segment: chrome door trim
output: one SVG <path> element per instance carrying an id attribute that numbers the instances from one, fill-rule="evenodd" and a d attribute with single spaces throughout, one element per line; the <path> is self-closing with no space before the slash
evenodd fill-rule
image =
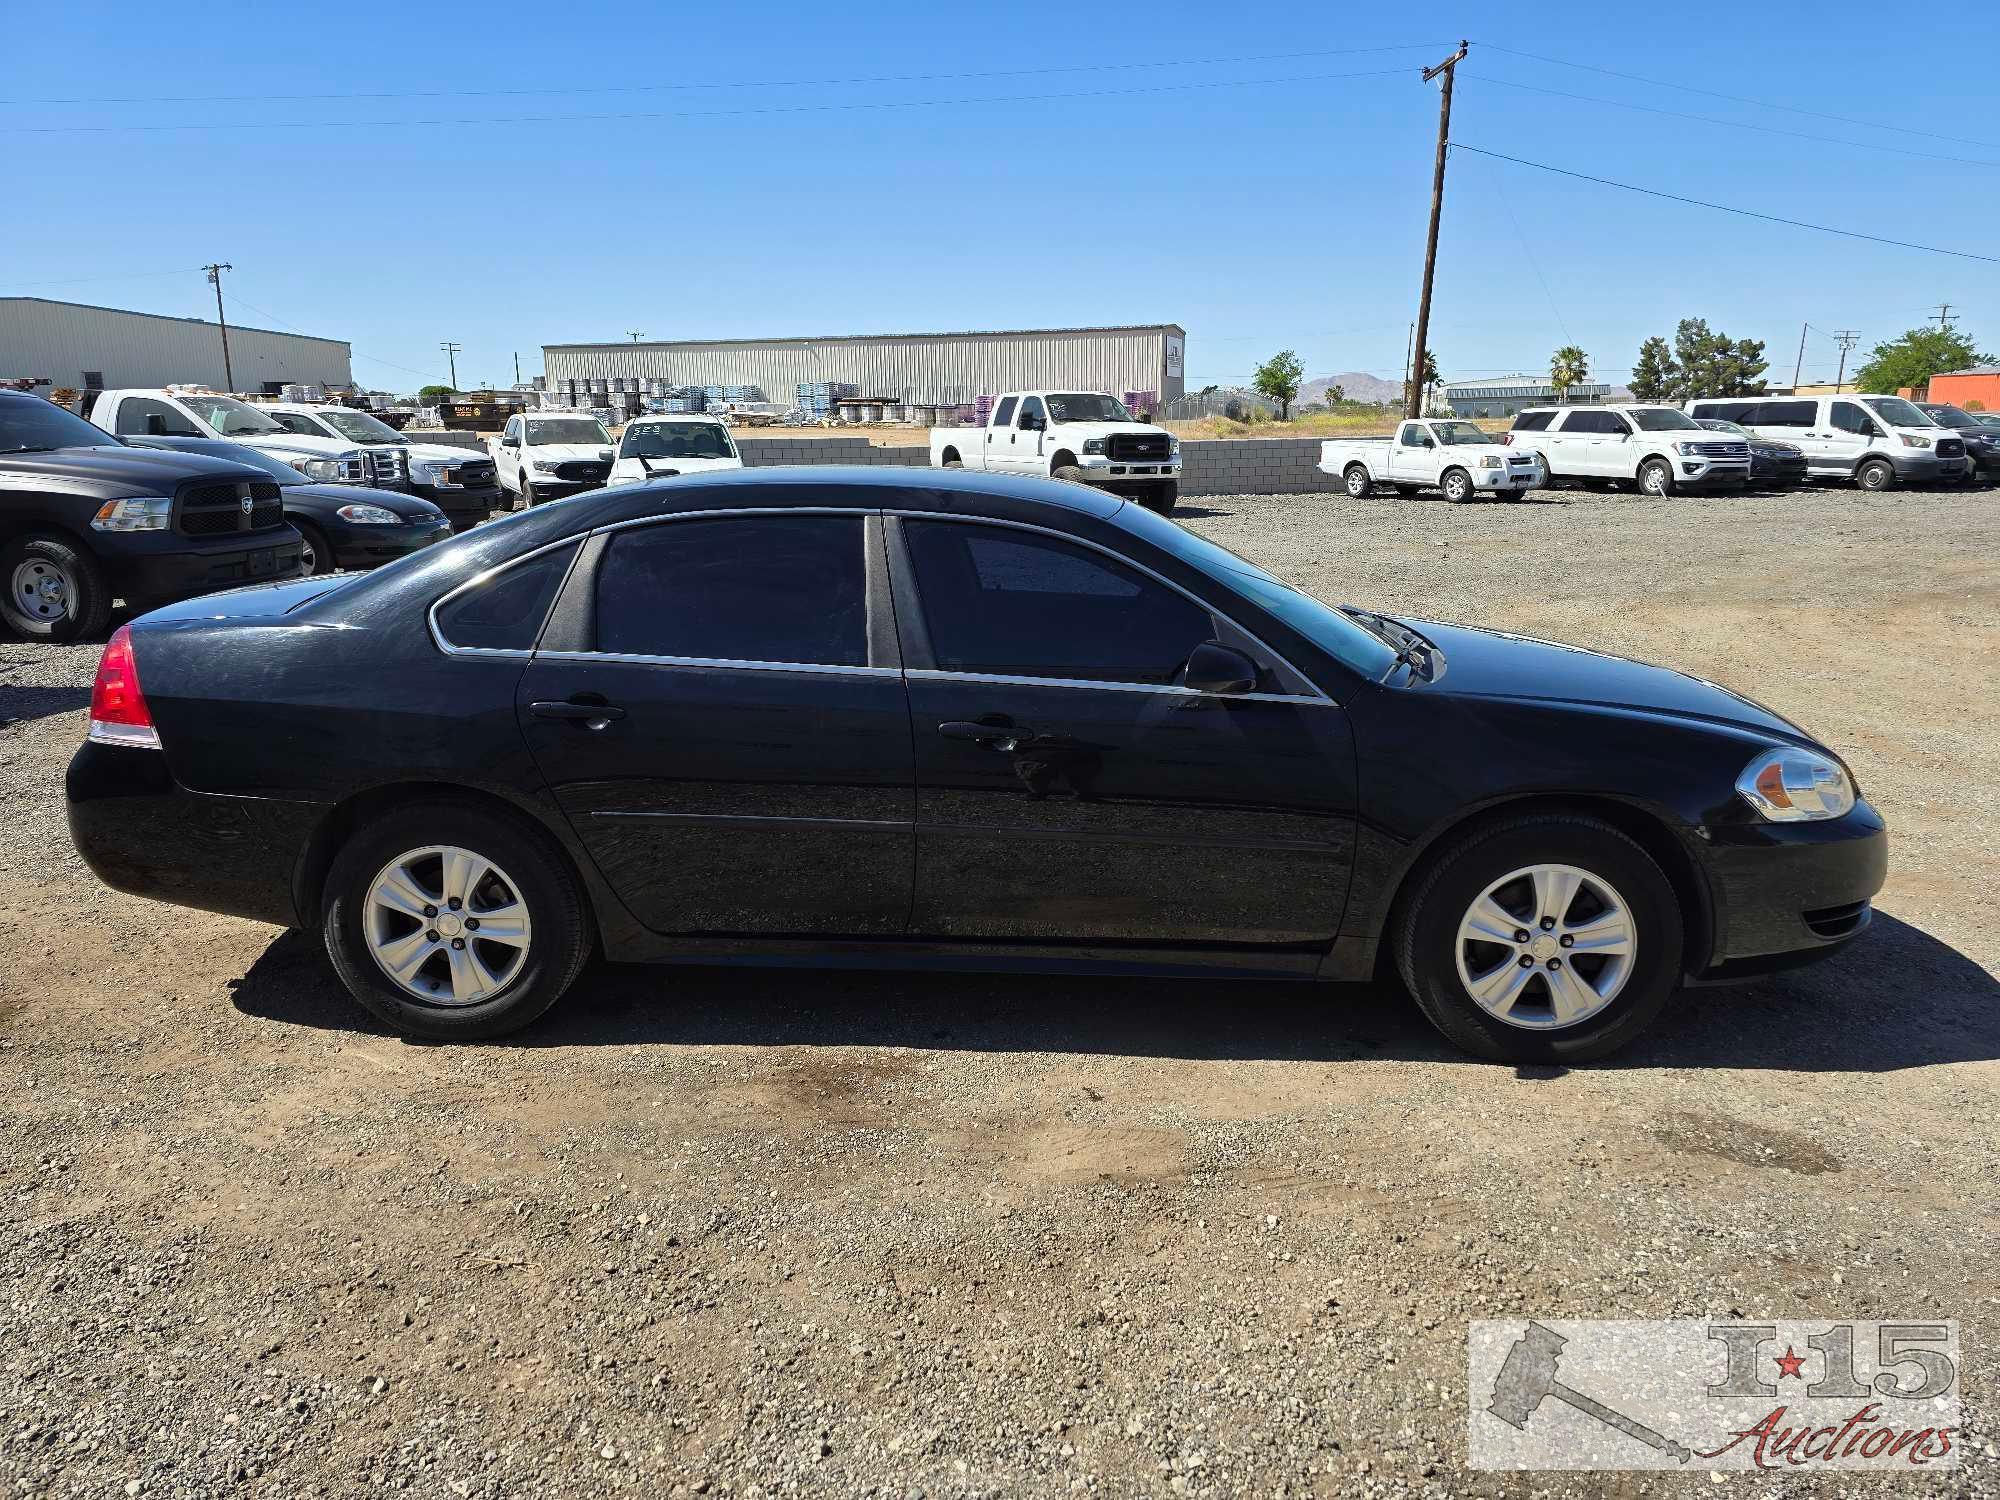
<path id="1" fill-rule="evenodd" d="M 911 679 L 948 681 L 1051 688 L 1087 689 L 1148 693 L 1194 699 L 1276 702 L 1335 707 L 1340 706 L 1329 698 L 1271 693 L 1212 694 L 1173 684 L 1145 684 L 1087 679 L 1057 678 L 960 672 L 938 669 L 908 668 L 902 674 Z"/>
<path id="2" fill-rule="evenodd" d="M 587 651 L 540 651 L 534 654 L 537 660 L 723 669 L 749 671 L 785 672 L 896 678 L 902 675 L 900 668 L 881 666 L 802 663 L 737 659 L 725 659 Z"/>

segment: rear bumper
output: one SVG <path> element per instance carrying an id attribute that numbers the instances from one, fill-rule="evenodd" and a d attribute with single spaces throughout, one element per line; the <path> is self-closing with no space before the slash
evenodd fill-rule
<path id="1" fill-rule="evenodd" d="M 1810 962 L 1838 950 L 1865 930 L 1872 916 L 1871 901 L 1887 878 L 1888 834 L 1882 819 L 1863 801 L 1845 817 L 1830 822 L 1798 824 L 1749 823 L 1710 828 L 1707 865 L 1716 900 L 1714 949 L 1698 980 L 1721 981 Z"/>
<path id="2" fill-rule="evenodd" d="M 206 593 L 253 583 L 277 581 L 298 575 L 302 542 L 298 532 L 287 526 L 252 535 L 236 534 L 203 539 L 181 537 L 157 532 L 107 533 L 93 537 L 94 549 L 105 569 L 113 592 L 136 611 Z"/>
<path id="3" fill-rule="evenodd" d="M 120 890 L 181 905 L 288 926 L 300 925 L 292 881 L 302 854 L 325 809 L 315 804 L 193 793 L 174 781 L 161 751 L 85 742 L 70 762 L 65 785 L 70 835 L 79 854 L 101 881 Z"/>

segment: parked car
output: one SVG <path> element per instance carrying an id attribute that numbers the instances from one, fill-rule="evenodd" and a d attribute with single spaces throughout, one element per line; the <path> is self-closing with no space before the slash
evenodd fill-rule
<path id="1" fill-rule="evenodd" d="M 265 473 L 236 459 L 138 450 L 40 396 L 0 391 L 0 588 L 0 619 L 16 636 L 53 643 L 97 635 L 107 626 L 115 598 L 137 610 L 253 580 L 289 578 L 300 572 L 300 535 L 284 521 L 278 489 Z"/>
<path id="2" fill-rule="evenodd" d="M 490 441 L 499 487 L 523 508 L 605 485 L 613 464 L 612 438 L 596 417 L 577 412 L 521 413 L 508 418 L 501 434 Z"/>
<path id="3" fill-rule="evenodd" d="M 983 967 L 1061 962 L 1166 975 L 1233 969 L 1272 977 L 1366 980 L 1391 964 L 1433 1022 L 1458 1045 L 1490 1058 L 1575 1060 L 1608 1052 L 1641 1032 L 1684 978 L 1723 979 L 1824 956 L 1863 931 L 1886 870 L 1886 832 L 1838 756 L 1787 719 L 1702 678 L 1516 635 L 1330 606 L 1146 509 L 1071 483 L 860 467 L 746 469 L 615 488 L 500 519 L 387 570 L 230 593 L 135 620 L 108 645 L 66 790 L 73 841 L 100 878 L 128 892 L 321 932 L 340 978 L 360 1002 L 399 1030 L 450 1039 L 492 1036 L 528 1024 L 569 988 L 593 947 L 614 961 L 771 959 Z M 218 842 L 211 830 L 244 826 L 258 837 Z"/>
<path id="4" fill-rule="evenodd" d="M 344 406 L 260 402 L 256 407 L 294 435 L 328 438 L 346 443 L 401 447 L 409 492 L 432 503 L 449 517 L 455 530 L 465 530 L 488 518 L 502 502 L 494 461 L 485 451 L 442 444 L 418 444 L 371 413 Z"/>
<path id="5" fill-rule="evenodd" d="M 219 438 L 129 438 L 129 446 L 203 453 L 258 467 L 279 487 L 285 518 L 302 537 L 301 570 L 306 575 L 371 568 L 450 538 L 454 529 L 443 511 L 429 501 L 398 492 L 314 483 L 276 457 Z"/>
<path id="6" fill-rule="evenodd" d="M 289 432 L 266 412 L 232 396 L 190 388 L 174 388 L 116 389 L 85 393 L 80 413 L 105 431 L 124 436 L 220 437 L 273 454 L 316 481 L 401 490 L 408 486 L 402 443 L 365 445 L 348 439 Z"/>
<path id="7" fill-rule="evenodd" d="M 1709 434 L 1687 415 L 1674 407 L 1642 403 L 1622 403 L 1614 405 L 1529 408 L 1517 415 L 1504 443 L 1540 454 L 1551 481 L 1576 479 L 1594 487 L 1609 487 L 1614 481 L 1630 481 L 1645 493 L 1664 496 L 1683 490 L 1742 487 L 1749 479 L 1750 459 L 1747 443 Z"/>
<path id="8" fill-rule="evenodd" d="M 1340 478 L 1347 493 L 1354 498 L 1366 497 L 1376 484 L 1388 483 L 1406 497 L 1424 488 L 1438 488 L 1447 499 L 1459 504 L 1482 494 L 1522 495 L 1544 483 L 1547 474 L 1539 455 L 1529 450 L 1510 452 L 1507 446 L 1469 421 L 1436 419 L 1404 421 L 1392 437 L 1324 441 L 1318 469 Z"/>
<path id="9" fill-rule="evenodd" d="M 631 420 L 622 433 L 607 483 L 613 485 L 742 467 L 743 461 L 726 422 L 717 417 L 700 414 L 645 415 Z"/>
<path id="10" fill-rule="evenodd" d="M 2000 424 L 1990 425 L 1973 414 L 1948 404 L 1920 402 L 1915 406 L 1940 426 L 1958 434 L 1964 442 L 1969 479 L 1993 480 L 2000 477 L 2000 429 Z"/>
<path id="11" fill-rule="evenodd" d="M 1803 449 L 1809 476 L 1850 479 L 1869 491 L 1882 491 L 1897 483 L 1933 483 L 1961 478 L 1965 470 L 1963 439 L 1945 432 L 1909 402 L 1896 397 L 1839 395 L 1700 398 L 1685 403 L 1691 417 L 1734 421 L 1761 438 L 1791 442 Z"/>
<path id="12" fill-rule="evenodd" d="M 1717 418 L 1702 418 L 1697 421 L 1706 430 L 1729 434 L 1744 440 L 1748 446 L 1751 462 L 1750 483 L 1753 487 L 1779 488 L 1805 482 L 1807 466 L 1803 450 L 1795 444 L 1760 438 L 1737 423 Z"/>
<path id="13" fill-rule="evenodd" d="M 1134 421 L 1120 400 L 1106 393 L 1031 391 L 1000 394 L 984 428 L 945 427 L 930 430 L 932 466 L 1013 475 L 1035 475 L 1089 484 L 1127 496 L 1164 515 L 1176 505 L 1182 468 L 1178 440 L 1160 427 Z"/>

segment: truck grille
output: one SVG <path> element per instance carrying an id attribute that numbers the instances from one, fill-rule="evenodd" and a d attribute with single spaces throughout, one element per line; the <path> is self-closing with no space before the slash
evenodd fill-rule
<path id="1" fill-rule="evenodd" d="M 400 489 L 406 487 L 408 475 L 406 454 L 399 448 L 383 447 L 363 450 L 363 483 L 382 488 Z"/>
<path id="2" fill-rule="evenodd" d="M 1747 460 L 1750 451 L 1746 442 L 1717 442 L 1701 443 L 1692 445 L 1698 454 L 1711 458 L 1724 459 Z"/>
<path id="3" fill-rule="evenodd" d="M 444 482 L 469 487 L 490 487 L 495 481 L 496 470 L 491 460 L 472 460 L 451 467 L 443 473 Z"/>
<path id="4" fill-rule="evenodd" d="M 1171 439 L 1167 433 L 1154 434 L 1113 434 L 1107 443 L 1107 456 L 1118 461 L 1163 461 L 1169 457 Z"/>
<path id="5" fill-rule="evenodd" d="M 611 464 L 600 461 L 573 461 L 560 464 L 555 473 L 557 480 L 573 483 L 600 483 L 607 479 Z"/>
<path id="6" fill-rule="evenodd" d="M 265 531 L 284 525 L 280 487 L 274 484 L 260 481 L 243 483 L 200 483 L 186 487 L 180 493 L 177 517 L 178 530 L 186 536 L 205 536 Z"/>
<path id="7" fill-rule="evenodd" d="M 1946 438 L 1936 441 L 1936 452 L 1940 458 L 1959 458 L 1964 456 L 1966 446 L 1961 438 Z"/>

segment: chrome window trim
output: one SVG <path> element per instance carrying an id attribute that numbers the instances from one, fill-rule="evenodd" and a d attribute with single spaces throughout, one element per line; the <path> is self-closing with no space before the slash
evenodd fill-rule
<path id="1" fill-rule="evenodd" d="M 910 668 L 902 674 L 911 679 L 935 680 L 1053 688 L 1088 689 L 1149 693 L 1189 698 L 1234 701 L 1284 702 L 1320 706 L 1339 707 L 1332 700 L 1324 697 L 1255 692 L 1251 693 L 1213 694 L 1173 684 L 1149 684 L 1074 678 L 1051 678 L 1002 674 L 958 672 L 940 669 Z"/>
<path id="2" fill-rule="evenodd" d="M 783 672 L 857 676 L 898 677 L 903 674 L 899 668 L 883 666 L 780 662 L 749 659 L 708 658 L 588 651 L 544 651 L 535 652 L 536 659 L 554 661 L 585 661 L 615 664 L 726 669 L 748 671 Z"/>
<path id="3" fill-rule="evenodd" d="M 578 534 L 557 539 L 481 572 L 453 588 L 433 602 L 426 611 L 427 627 L 435 645 L 444 655 L 501 659 L 527 659 L 533 655 L 533 649 L 467 647 L 454 645 L 445 638 L 437 618 L 438 612 L 460 594 L 482 585 L 508 571 L 564 546 L 575 546 L 579 557 L 588 534 Z M 567 572 L 549 601 L 551 611 L 567 583 Z M 548 616 L 546 611 L 541 625 L 546 626 Z M 542 626 L 538 626 L 535 634 L 538 640 Z"/>
<path id="4" fill-rule="evenodd" d="M 1078 535 L 1031 523 L 974 515 L 886 509 L 883 514 L 905 519 L 951 521 L 966 524 L 998 526 L 1048 535 L 1062 541 L 1093 550 L 1166 586 L 1225 623 L 1314 690 L 1309 695 L 1257 694 L 1209 695 L 1192 690 L 1148 684 L 1128 684 L 1123 686 L 1153 691 L 1169 690 L 1197 696 L 1224 696 L 1241 699 L 1323 703 L 1338 706 L 1310 677 L 1239 621 L 1186 588 L 1126 554 Z M 941 672 L 929 668 L 908 674 L 1055 686 L 1105 687 L 1118 685 L 1084 679 L 1050 679 Z"/>

